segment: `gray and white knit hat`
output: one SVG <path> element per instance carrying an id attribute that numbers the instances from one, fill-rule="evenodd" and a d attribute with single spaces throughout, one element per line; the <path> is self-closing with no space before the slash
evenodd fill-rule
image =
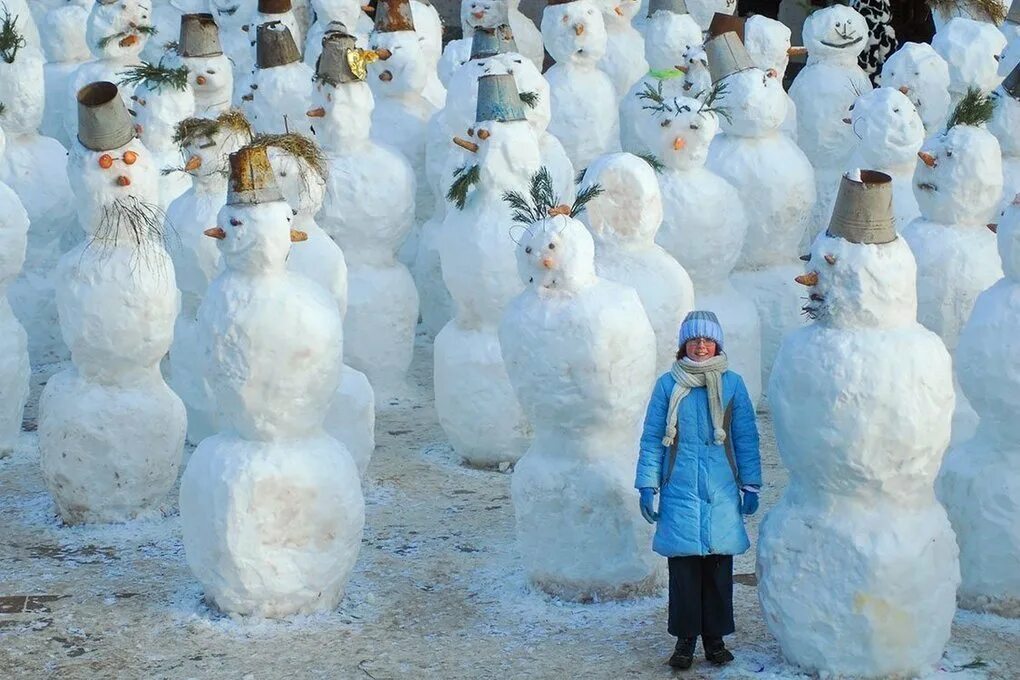
<path id="1" fill-rule="evenodd" d="M 707 338 L 716 341 L 718 350 L 722 351 L 724 337 L 722 328 L 716 315 L 712 312 L 695 310 L 687 314 L 679 329 L 678 343 L 681 348 L 690 340 L 697 338 Z"/>

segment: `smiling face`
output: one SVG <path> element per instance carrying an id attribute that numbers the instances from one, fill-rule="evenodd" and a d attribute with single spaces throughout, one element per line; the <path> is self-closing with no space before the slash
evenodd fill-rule
<path id="1" fill-rule="evenodd" d="M 257 204 L 226 205 L 218 212 L 217 227 L 223 231 L 218 241 L 218 246 L 228 268 L 249 273 L 256 273 L 284 269 L 291 245 L 292 209 L 284 200 Z"/>
<path id="2" fill-rule="evenodd" d="M 463 0 L 460 7 L 460 19 L 465 35 L 469 34 L 474 28 L 484 28 L 493 29 L 507 21 L 507 6 L 504 0 Z"/>
<path id="3" fill-rule="evenodd" d="M 556 62 L 593 63 L 601 59 L 605 54 L 607 46 L 607 35 L 602 14 L 591 0 L 577 0 L 565 4 L 548 6 L 544 9 L 541 24 L 541 31 L 546 49 Z"/>
<path id="4" fill-rule="evenodd" d="M 656 70 L 667 69 L 683 64 L 684 56 L 693 48 L 702 44 L 702 31 L 690 14 L 679 15 L 665 11 L 655 13 L 648 21 L 645 28 L 645 57 L 651 68 Z"/>
<path id="5" fill-rule="evenodd" d="M 694 338 L 685 342 L 684 349 L 684 355 L 692 361 L 699 363 L 710 359 L 717 355 L 717 343 L 713 340 L 709 338 Z"/>
<path id="6" fill-rule="evenodd" d="M 723 81 L 728 86 L 719 99 L 719 105 L 727 109 L 730 120 L 723 119 L 719 122 L 724 132 L 738 136 L 749 137 L 759 137 L 779 130 L 786 116 L 787 100 L 778 75 L 753 68 L 729 76 Z"/>
<path id="7" fill-rule="evenodd" d="M 803 32 L 804 44 L 807 48 L 809 57 L 814 59 L 839 58 L 856 61 L 857 57 L 865 48 L 867 44 L 868 29 L 867 22 L 861 14 L 848 6 L 834 5 L 812 13 L 804 23 Z"/>
<path id="8" fill-rule="evenodd" d="M 518 269 L 523 282 L 528 286 L 543 293 L 576 293 L 596 282 L 594 263 L 594 241 L 584 225 L 576 219 L 561 215 L 546 219 L 539 223 L 532 224 L 520 239 L 516 250 Z"/>
<path id="9" fill-rule="evenodd" d="M 144 30 L 151 27 L 151 2 L 147 0 L 120 0 L 111 4 L 95 3 L 88 17 L 86 28 L 86 40 L 93 55 L 99 58 L 131 59 L 139 55 L 149 38 L 149 33 Z"/>
<path id="10" fill-rule="evenodd" d="M 850 115 L 854 132 L 860 140 L 859 151 L 868 168 L 878 169 L 913 163 L 924 139 L 925 131 L 921 120 L 909 98 L 897 90 L 885 86 L 871 91 L 858 98 L 851 108 Z"/>
<path id="11" fill-rule="evenodd" d="M 943 27 L 932 40 L 932 45 L 935 50 L 948 63 L 950 80 L 950 90 L 959 97 L 970 87 L 976 87 L 983 93 L 989 92 L 1002 81 L 998 73 L 1000 55 L 1006 45 L 1006 39 L 995 25 L 964 18 L 955 18 Z"/>
<path id="12" fill-rule="evenodd" d="M 670 168 L 684 170 L 703 167 L 707 159 L 709 146 L 719 127 L 718 119 L 713 115 L 700 113 L 701 103 L 693 98 L 682 97 L 675 99 L 673 105 L 679 110 L 657 112 L 639 131 L 645 144 L 660 162 Z"/>
<path id="13" fill-rule="evenodd" d="M 368 65 L 368 79 L 374 91 L 381 96 L 397 96 L 407 93 L 420 93 L 425 86 L 427 78 L 427 65 L 418 34 L 412 31 L 400 31 L 384 33 L 371 33 L 369 40 L 371 49 L 389 49 L 391 54 L 388 59 L 375 61 Z"/>
<path id="14" fill-rule="evenodd" d="M 948 90 L 950 81 L 948 66 L 943 58 L 927 43 L 907 43 L 886 60 L 881 72 L 880 82 L 882 86 L 897 89 L 902 89 L 917 109 L 926 128 L 932 130 L 945 120 L 950 104 L 950 98 Z"/>
<path id="15" fill-rule="evenodd" d="M 947 132 L 925 141 L 914 174 L 914 194 L 922 215 L 928 220 L 946 224 L 983 225 L 991 221 L 1002 191 L 1002 174 L 1001 155 L 998 143 L 994 136 L 985 130 L 959 124 Z"/>

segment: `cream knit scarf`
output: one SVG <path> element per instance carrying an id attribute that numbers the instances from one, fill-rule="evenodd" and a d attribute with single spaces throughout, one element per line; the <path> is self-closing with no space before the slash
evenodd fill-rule
<path id="1" fill-rule="evenodd" d="M 681 400 L 695 387 L 707 387 L 709 408 L 714 431 L 714 440 L 716 445 L 720 445 L 725 441 L 726 433 L 723 427 L 724 417 L 724 409 L 722 399 L 722 374 L 728 369 L 728 361 L 726 355 L 721 353 L 711 359 L 701 362 L 694 362 L 686 358 L 674 362 L 671 373 L 676 382 L 670 397 L 666 423 L 666 433 L 662 440 L 663 446 L 670 447 L 678 438 L 678 411 Z"/>

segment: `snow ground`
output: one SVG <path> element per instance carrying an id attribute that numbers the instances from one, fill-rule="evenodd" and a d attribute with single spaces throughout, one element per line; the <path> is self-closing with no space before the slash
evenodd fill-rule
<path id="1" fill-rule="evenodd" d="M 419 337 L 407 396 L 384 407 L 377 421 L 377 448 L 366 478 L 367 521 L 361 556 L 338 612 L 286 621 L 234 620 L 209 609 L 184 560 L 175 492 L 161 515 L 123 525 L 62 527 L 40 476 L 35 432 L 24 432 L 17 453 L 0 463 L 0 678 L 234 678 L 243 680 L 321 678 L 385 680 L 396 678 L 573 678 L 674 677 L 666 662 L 674 640 L 665 632 L 666 594 L 631 602 L 578 604 L 556 601 L 528 587 L 515 549 L 508 475 L 460 467 L 437 422 L 431 398 L 431 344 Z M 728 641 L 738 660 L 722 671 L 700 662 L 678 678 L 807 678 L 785 663 L 761 618 L 754 585 L 754 549 L 736 560 L 735 607 L 739 632 Z M 1020 678 L 1020 622 L 962 611 L 957 615 L 948 652 L 935 675 L 963 678 Z M 786 482 L 766 415 L 762 418 L 765 483 L 762 511 L 774 505 Z M 37 372 L 25 428 L 34 429 L 34 402 L 48 373 Z M 751 520 L 750 533 L 755 537 L 761 512 Z"/>

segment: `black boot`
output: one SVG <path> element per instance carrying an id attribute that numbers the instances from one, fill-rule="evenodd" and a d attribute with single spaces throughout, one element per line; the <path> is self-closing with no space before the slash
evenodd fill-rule
<path id="1" fill-rule="evenodd" d="M 671 667 L 677 669 L 684 670 L 688 669 L 692 666 L 696 642 L 696 638 L 678 638 L 673 654 L 668 662 Z"/>
<path id="2" fill-rule="evenodd" d="M 715 665 L 724 665 L 734 660 L 732 653 L 726 648 L 722 638 L 707 638 L 703 636 L 703 643 L 706 660 Z"/>

